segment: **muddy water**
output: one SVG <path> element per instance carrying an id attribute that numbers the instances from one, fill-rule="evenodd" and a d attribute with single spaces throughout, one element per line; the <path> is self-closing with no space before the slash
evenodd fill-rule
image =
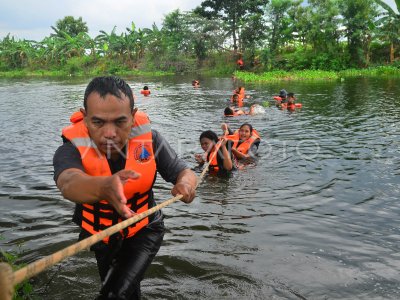
<path id="1" fill-rule="evenodd" d="M 386 79 L 356 79 L 337 82 L 266 84 L 244 84 L 251 98 L 245 105 L 267 101 L 282 88 L 295 92 L 304 108 L 294 112 L 281 111 L 273 106 L 266 108 L 266 114 L 225 119 L 223 115 L 226 100 L 237 83 L 228 78 L 201 78 L 201 87 L 195 90 L 191 85 L 192 77 L 129 79 L 137 95 L 137 105 L 149 114 L 155 129 L 159 130 L 192 168 L 196 167 L 192 154 L 201 151 L 197 138 L 203 130 L 212 129 L 219 132 L 219 123 L 228 122 L 233 128 L 250 121 L 263 137 L 256 163 L 234 173 L 228 178 L 207 177 L 198 190 L 196 201 L 190 205 L 176 203 L 165 209 L 167 232 L 163 245 L 142 283 L 143 299 L 399 299 L 399 252 L 400 130 L 400 80 Z M 0 220 L 1 250 L 18 253 L 21 262 L 29 263 L 75 242 L 79 231 L 71 221 L 73 204 L 62 198 L 53 181 L 52 155 L 61 142 L 60 131 L 68 122 L 69 115 L 81 106 L 83 93 L 88 80 L 0 80 Z M 35 296 L 44 299 L 94 299 L 100 285 L 93 255 L 89 252 L 83 252 L 49 269 L 32 280 Z M 169 198 L 171 186 L 159 178 L 155 186 L 158 202 Z M 153 93 L 146 99 L 137 92 L 146 84 Z"/>

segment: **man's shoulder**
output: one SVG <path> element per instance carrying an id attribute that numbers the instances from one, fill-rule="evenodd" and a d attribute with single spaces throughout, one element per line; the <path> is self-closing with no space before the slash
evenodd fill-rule
<path id="1" fill-rule="evenodd" d="M 162 142 L 163 140 L 164 142 L 164 138 L 160 133 L 160 132 L 155 129 L 151 129 L 152 136 L 153 142 L 153 144 L 158 144 Z"/>

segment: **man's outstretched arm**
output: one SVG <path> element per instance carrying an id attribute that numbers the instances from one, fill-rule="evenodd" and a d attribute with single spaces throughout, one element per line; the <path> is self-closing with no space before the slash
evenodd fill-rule
<path id="1" fill-rule="evenodd" d="M 56 184 L 64 197 L 76 203 L 87 204 L 92 204 L 102 200 L 108 201 L 110 205 L 112 205 L 121 216 L 128 218 L 135 214 L 126 206 L 127 200 L 123 191 L 123 185 L 126 181 L 136 179 L 140 177 L 140 174 L 130 170 L 123 170 L 118 172 L 111 176 L 91 176 L 78 169 L 72 168 L 62 171 L 58 176 Z"/>

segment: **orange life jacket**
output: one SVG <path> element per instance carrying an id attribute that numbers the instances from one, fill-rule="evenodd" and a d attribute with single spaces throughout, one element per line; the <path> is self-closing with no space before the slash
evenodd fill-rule
<path id="1" fill-rule="evenodd" d="M 129 181 L 124 184 L 124 193 L 128 201 L 127 206 L 132 210 L 138 213 L 148 210 L 150 197 L 152 197 L 152 189 L 156 176 L 156 163 L 155 163 L 151 130 L 149 118 L 144 112 L 137 111 L 128 142 L 126 146 L 126 160 L 125 169 L 137 171 L 141 174 L 140 178 L 133 181 Z M 77 148 L 80 153 L 84 169 L 87 174 L 93 176 L 111 176 L 112 174 L 105 155 L 99 151 L 90 137 L 86 126 L 84 122 L 82 113 L 76 112 L 71 117 L 72 124 L 66 127 L 62 131 L 62 135 L 66 138 Z M 80 227 L 91 234 L 95 234 L 109 227 L 122 221 L 122 219 L 110 204 L 106 200 L 102 200 L 94 204 L 82 204 L 82 211 Z M 120 231 L 121 237 L 126 238 L 132 236 L 149 223 L 148 216 L 142 220 Z M 103 241 L 108 243 L 110 237 L 106 237 Z"/>
<path id="2" fill-rule="evenodd" d="M 245 90 L 246 89 L 242 88 L 239 93 L 239 101 L 243 101 L 243 100 L 245 97 Z"/>
<path id="3" fill-rule="evenodd" d="M 260 139 L 260 135 L 258 134 L 257 130 L 253 129 L 252 131 L 252 135 L 245 141 L 239 144 L 240 140 L 239 134 L 239 130 L 237 130 L 231 135 L 226 136 L 229 140 L 233 141 L 233 145 L 232 148 L 234 148 L 238 151 L 244 154 L 247 154 L 251 147 L 253 143 Z"/>
<path id="4" fill-rule="evenodd" d="M 144 95 L 145 96 L 151 95 L 149 94 L 151 93 L 150 90 L 141 90 L 140 93 Z"/>
<path id="5" fill-rule="evenodd" d="M 209 171 L 215 171 L 215 172 L 219 170 L 218 159 L 218 152 L 221 146 L 221 144 L 219 143 L 214 146 L 214 150 L 209 153 L 208 153 L 207 157 L 207 161 L 210 162 L 209 165 Z M 210 161 L 211 157 L 213 159 Z"/>
<path id="6" fill-rule="evenodd" d="M 273 99 L 277 101 L 281 101 L 284 99 L 279 96 L 274 96 Z"/>
<path id="7" fill-rule="evenodd" d="M 300 103 L 296 103 L 290 104 L 286 103 L 282 103 L 281 106 L 282 109 L 286 109 L 293 110 L 296 108 L 301 108 L 302 106 L 302 104 Z"/>
<path id="8" fill-rule="evenodd" d="M 238 106 L 242 106 L 243 104 L 243 99 L 244 99 L 243 95 L 235 93 L 236 94 L 233 94 L 230 98 L 230 103 L 234 104 L 238 104 Z M 237 100 L 234 100 L 234 95 L 238 95 Z"/>

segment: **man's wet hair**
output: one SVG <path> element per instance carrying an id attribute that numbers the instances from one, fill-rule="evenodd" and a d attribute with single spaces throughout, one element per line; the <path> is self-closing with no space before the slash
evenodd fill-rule
<path id="1" fill-rule="evenodd" d="M 123 94 L 129 98 L 131 111 L 133 111 L 134 107 L 134 99 L 132 91 L 129 85 L 122 79 L 116 76 L 103 76 L 101 77 L 97 77 L 91 80 L 91 81 L 86 88 L 84 95 L 84 107 L 87 112 L 87 100 L 89 96 L 92 92 L 97 92 L 103 99 L 108 93 L 122 100 Z"/>
<path id="2" fill-rule="evenodd" d="M 215 142 L 216 143 L 218 142 L 218 138 L 217 134 L 213 131 L 212 130 L 209 130 L 202 132 L 199 139 L 200 139 L 200 142 L 202 138 L 207 138 Z"/>
<path id="3" fill-rule="evenodd" d="M 227 116 L 233 116 L 234 114 L 234 112 L 232 108 L 228 107 L 227 106 L 224 110 L 224 115 Z"/>

